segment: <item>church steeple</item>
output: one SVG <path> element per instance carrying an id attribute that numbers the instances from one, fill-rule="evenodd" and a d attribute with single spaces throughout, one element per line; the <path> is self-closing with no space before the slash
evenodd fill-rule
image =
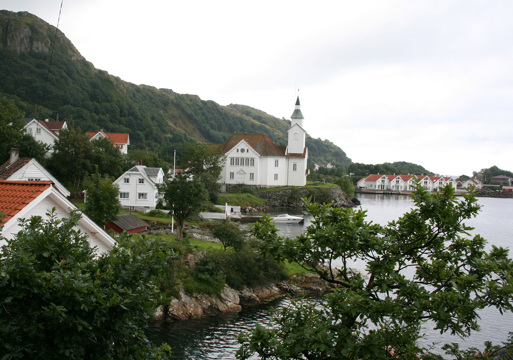
<path id="1" fill-rule="evenodd" d="M 297 124 L 303 128 L 303 122 L 304 118 L 300 109 L 300 103 L 299 96 L 298 96 L 295 104 L 295 108 L 293 113 L 291 116 L 292 126 L 295 124 Z"/>

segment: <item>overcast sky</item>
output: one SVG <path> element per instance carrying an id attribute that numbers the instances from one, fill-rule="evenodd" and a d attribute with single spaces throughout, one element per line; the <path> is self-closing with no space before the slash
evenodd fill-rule
<path id="1" fill-rule="evenodd" d="M 251 106 L 279 118 L 290 118 L 299 89 L 305 129 L 314 138 L 328 139 L 342 148 L 354 162 L 371 163 L 410 161 L 442 175 L 468 174 L 495 165 L 503 169 L 513 171 L 513 0 L 477 1 L 342 1 L 262 0 L 258 1 L 194 0 L 181 1 L 169 0 L 64 0 L 59 27 L 86 59 L 99 68 L 132 83 L 171 89 L 179 93 L 195 94 L 223 105 L 233 103 Z M 0 0 L 2 10 L 27 11 L 56 26 L 62 0 Z"/>

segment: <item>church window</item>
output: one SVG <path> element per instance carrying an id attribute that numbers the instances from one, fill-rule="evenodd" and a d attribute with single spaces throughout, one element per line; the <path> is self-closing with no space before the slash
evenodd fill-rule
<path id="1" fill-rule="evenodd" d="M 254 181 L 254 173 L 250 173 L 249 175 L 249 179 L 250 181 Z"/>
<path id="2" fill-rule="evenodd" d="M 245 158 L 245 166 L 250 166 L 250 158 Z"/>
<path id="3" fill-rule="evenodd" d="M 245 161 L 244 158 L 240 158 L 240 166 L 244 166 Z"/>
<path id="4" fill-rule="evenodd" d="M 239 166 L 239 161 L 240 159 L 239 158 L 235 158 L 235 165 L 238 166 Z"/>
<path id="5" fill-rule="evenodd" d="M 279 160 L 275 160 L 275 167 L 278 167 L 279 165 Z"/>
<path id="6" fill-rule="evenodd" d="M 230 172 L 229 177 L 231 178 L 229 179 L 234 179 L 234 172 Z"/>
<path id="7" fill-rule="evenodd" d="M 297 163 L 294 163 L 293 166 L 293 171 L 297 171 Z"/>
<path id="8" fill-rule="evenodd" d="M 242 154 L 243 153 L 245 152 L 245 149 L 242 149 L 240 150 Z"/>
<path id="9" fill-rule="evenodd" d="M 293 134 L 293 139 L 296 140 L 297 140 L 299 135 L 297 134 L 299 133 L 295 132 Z"/>
<path id="10" fill-rule="evenodd" d="M 230 160 L 230 165 L 233 166 L 235 165 L 235 158 L 231 157 Z"/>
<path id="11" fill-rule="evenodd" d="M 250 160 L 250 166 L 255 166 L 255 160 L 256 159 L 252 158 Z"/>
<path id="12" fill-rule="evenodd" d="M 274 180 L 277 181 L 278 179 L 278 174 L 274 174 Z"/>

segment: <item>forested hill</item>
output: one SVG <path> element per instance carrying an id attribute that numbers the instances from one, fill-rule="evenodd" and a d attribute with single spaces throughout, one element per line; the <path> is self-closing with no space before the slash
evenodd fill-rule
<path id="1" fill-rule="evenodd" d="M 13 12 L 2 10 L 0 14 L 0 95 L 14 100 L 27 117 L 65 121 L 71 126 L 78 127 L 83 131 L 97 131 L 101 128 L 108 132 L 130 132 L 131 149 L 141 148 L 153 151 L 169 161 L 178 145 L 192 140 L 204 143 L 222 143 L 233 133 L 266 133 L 278 144 L 286 144 L 289 121 L 276 118 L 256 109 L 241 105 L 222 106 L 212 101 L 203 101 L 198 96 L 179 94 L 167 89 L 158 89 L 154 87 L 129 83 L 102 70 L 97 69 L 87 61 L 61 31 L 28 12 Z M 326 140 L 307 138 L 310 158 L 313 162 L 324 162 L 346 167 L 352 162 L 339 147 Z M 291 102 L 291 114 L 294 107 Z"/>

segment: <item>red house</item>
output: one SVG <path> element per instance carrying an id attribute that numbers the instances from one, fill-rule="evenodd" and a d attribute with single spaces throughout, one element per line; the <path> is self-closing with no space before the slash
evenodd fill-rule
<path id="1" fill-rule="evenodd" d="M 116 220 L 114 220 L 108 223 L 105 228 L 107 230 L 113 229 L 115 231 L 120 234 L 124 232 L 132 233 L 136 233 L 147 230 L 147 223 L 138 217 L 132 214 L 122 214 L 117 216 Z"/>

